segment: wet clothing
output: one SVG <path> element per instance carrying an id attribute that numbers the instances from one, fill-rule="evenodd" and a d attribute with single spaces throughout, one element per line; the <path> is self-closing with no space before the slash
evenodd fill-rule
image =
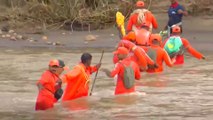
<path id="1" fill-rule="evenodd" d="M 135 64 L 137 63 L 132 62 L 129 58 L 126 58 L 126 59 L 119 61 L 115 66 L 114 70 L 111 71 L 111 77 L 115 77 L 117 74 L 117 82 L 115 90 L 115 95 L 129 93 L 131 93 L 135 91 L 135 86 L 133 86 L 133 87 L 129 89 L 125 88 L 123 81 L 124 77 L 123 78 L 124 74 L 124 64 L 125 66 L 129 66 L 131 65 L 133 69 L 135 75 L 135 79 L 138 80 L 140 79 L 140 74 L 139 67 Z"/>
<path id="2" fill-rule="evenodd" d="M 129 54 L 130 59 L 136 63 L 137 63 L 137 65 L 141 68 L 145 69 L 147 66 L 147 64 L 153 65 L 154 63 L 149 57 L 143 49 L 143 48 L 140 47 L 135 45 L 135 44 L 127 40 L 121 40 L 118 45 L 118 47 L 121 47 L 122 46 L 130 50 L 132 50 Z M 114 55 L 113 59 L 113 63 L 115 64 L 119 61 L 117 55 Z M 133 49 L 134 47 L 134 51 Z"/>
<path id="3" fill-rule="evenodd" d="M 39 91 L 36 103 L 35 110 L 45 110 L 53 107 L 55 102 L 57 102 L 57 99 L 55 99 L 54 94 L 56 90 L 57 86 L 57 82 L 55 81 L 59 80 L 59 76 L 53 73 L 52 73 L 48 70 L 46 70 L 42 75 L 40 79 L 37 83 L 37 84 L 41 84 L 43 87 L 44 88 Z"/>
<path id="4" fill-rule="evenodd" d="M 64 94 L 62 98 L 62 101 L 72 100 L 80 97 L 87 96 L 88 96 L 89 86 L 90 76 L 92 73 L 97 71 L 97 67 L 87 67 L 82 63 L 80 63 L 74 67 L 73 70 L 69 71 L 68 73 L 64 75 L 63 80 L 65 82 L 67 82 L 67 85 L 65 89 Z"/>
<path id="5" fill-rule="evenodd" d="M 161 72 L 163 71 L 163 62 L 165 62 L 167 66 L 172 67 L 172 63 L 170 58 L 166 51 L 164 49 L 157 45 L 152 45 L 148 48 L 147 52 L 150 50 L 148 49 L 152 49 L 153 51 L 153 55 L 154 53 L 156 57 L 155 60 L 154 60 L 158 67 L 159 68 L 148 69 L 147 71 L 148 73 Z"/>
<path id="6" fill-rule="evenodd" d="M 150 31 L 143 29 L 141 29 L 137 31 L 136 34 L 136 44 L 140 46 L 149 46 L 150 45 L 149 40 L 151 33 Z"/>
<path id="7" fill-rule="evenodd" d="M 197 50 L 192 47 L 187 39 L 183 38 L 181 38 L 182 44 L 183 42 L 184 49 L 185 49 L 193 56 L 198 59 L 202 59 L 203 55 L 197 51 Z M 179 64 L 184 64 L 184 55 L 183 54 L 179 54 L 175 57 L 176 61 L 174 64 L 178 65 Z M 168 39 L 166 39 L 163 44 L 163 46 L 164 46 Z"/>
<path id="8" fill-rule="evenodd" d="M 137 22 L 138 17 L 138 13 L 134 13 L 136 14 L 131 15 L 128 22 L 127 27 L 127 31 L 132 31 L 132 27 L 134 24 L 136 28 L 140 29 L 142 26 L 142 24 L 138 24 L 138 20 Z M 152 26 L 153 28 L 157 29 L 158 28 L 158 24 L 156 19 L 153 14 L 149 11 L 148 11 L 146 12 L 145 13 L 145 18 L 146 22 L 149 22 Z"/>
<path id="9" fill-rule="evenodd" d="M 169 7 L 168 12 L 169 21 L 168 22 L 168 26 L 171 27 L 171 26 L 176 24 L 182 22 L 182 20 L 183 14 L 178 14 L 178 10 L 183 10 L 184 12 L 184 10 L 183 6 L 182 6 L 176 2 L 176 3 L 173 4 Z"/>

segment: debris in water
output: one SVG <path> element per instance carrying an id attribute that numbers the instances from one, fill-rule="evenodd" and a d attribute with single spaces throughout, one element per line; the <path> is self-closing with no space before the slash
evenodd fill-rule
<path id="1" fill-rule="evenodd" d="M 29 43 L 30 41 L 31 43 L 35 41 L 31 39 L 29 39 Z"/>
<path id="2" fill-rule="evenodd" d="M 51 44 L 55 46 L 56 44 L 56 42 L 54 42 Z"/>
<path id="3" fill-rule="evenodd" d="M 27 40 L 32 43 L 33 42 L 38 42 L 38 40 L 31 39 Z"/>
<path id="4" fill-rule="evenodd" d="M 43 36 L 42 39 L 43 40 L 47 41 L 48 39 L 48 37 L 47 36 Z"/>
<path id="5" fill-rule="evenodd" d="M 112 37 L 116 35 L 112 34 L 109 36 L 113 36 Z"/>
<path id="6" fill-rule="evenodd" d="M 87 35 L 85 38 L 86 41 L 93 41 L 97 39 L 97 37 L 93 35 Z"/>
<path id="7" fill-rule="evenodd" d="M 52 45 L 53 43 L 49 41 L 50 42 L 45 42 L 49 45 Z"/>

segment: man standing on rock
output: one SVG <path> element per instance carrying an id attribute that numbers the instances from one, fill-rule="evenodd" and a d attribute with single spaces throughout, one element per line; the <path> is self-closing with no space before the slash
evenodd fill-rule
<path id="1" fill-rule="evenodd" d="M 168 15 L 169 19 L 167 25 L 165 29 L 169 28 L 168 29 L 168 36 L 170 36 L 172 26 L 175 25 L 176 25 L 180 26 L 181 30 L 182 33 L 182 19 L 183 15 L 186 16 L 188 15 L 188 12 L 184 9 L 185 8 L 176 1 L 178 0 L 170 0 L 171 4 L 171 5 L 168 10 Z"/>

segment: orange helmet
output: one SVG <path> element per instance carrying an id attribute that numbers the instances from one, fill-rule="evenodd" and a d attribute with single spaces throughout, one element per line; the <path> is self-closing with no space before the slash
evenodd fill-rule
<path id="1" fill-rule="evenodd" d="M 180 33 L 181 31 L 179 26 L 175 25 L 176 26 L 172 27 L 172 33 Z"/>
<path id="2" fill-rule="evenodd" d="M 158 40 L 156 41 L 162 42 L 162 37 L 158 34 L 151 34 L 150 39 L 150 43 L 154 42 L 152 41 L 154 40 Z"/>
<path id="3" fill-rule="evenodd" d="M 137 1 L 136 6 L 137 7 L 144 7 L 145 5 L 143 1 Z"/>
<path id="4" fill-rule="evenodd" d="M 136 36 L 134 32 L 132 31 L 130 32 L 125 36 L 122 38 L 126 40 L 135 41 L 136 40 Z"/>

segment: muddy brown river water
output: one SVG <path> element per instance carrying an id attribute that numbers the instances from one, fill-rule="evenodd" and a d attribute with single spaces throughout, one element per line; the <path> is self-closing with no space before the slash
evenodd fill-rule
<path id="1" fill-rule="evenodd" d="M 35 84 L 44 70 L 47 69 L 48 61 L 53 58 L 58 58 L 63 59 L 68 66 L 72 67 L 79 62 L 81 54 L 80 53 L 66 52 L 47 52 L 38 50 L 19 50 L 5 49 L 0 51 L 0 64 L 1 68 L 0 75 L 0 120 L 26 120 L 33 119 L 50 120 L 50 119 L 63 120 L 130 120 L 209 120 L 213 119 L 213 55 L 209 52 L 205 52 L 207 59 L 206 61 L 199 61 L 194 58 L 186 56 L 185 65 L 173 68 L 169 68 L 165 67 L 166 70 L 160 74 L 150 74 L 142 73 L 142 77 L 140 81 L 138 81 L 136 85 L 137 92 L 131 95 L 115 96 L 113 94 L 115 85 L 113 79 L 107 78 L 103 72 L 99 72 L 94 91 L 93 96 L 72 101 L 65 103 L 58 102 L 52 110 L 37 112 L 34 111 L 34 107 L 38 91 Z M 104 54 L 102 67 L 113 69 L 112 58 L 112 54 L 108 52 Z M 93 64 L 98 63 L 101 53 L 92 53 L 93 57 Z"/>

